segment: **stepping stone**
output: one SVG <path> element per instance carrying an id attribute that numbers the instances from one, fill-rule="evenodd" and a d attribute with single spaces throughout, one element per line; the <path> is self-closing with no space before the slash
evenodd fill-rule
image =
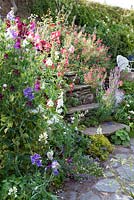
<path id="1" fill-rule="evenodd" d="M 130 142 L 131 148 L 131 149 L 134 153 L 134 138 L 131 138 Z"/>
<path id="2" fill-rule="evenodd" d="M 110 198 L 107 199 L 110 200 L 130 200 L 132 198 L 127 197 L 129 196 L 123 195 L 113 194 L 113 196 L 112 194 Z"/>
<path id="3" fill-rule="evenodd" d="M 125 179 L 129 181 L 133 181 L 134 183 L 134 164 L 131 164 L 131 162 L 128 166 L 128 164 L 121 166 L 118 168 L 116 170 L 121 178 L 121 179 Z"/>
<path id="4" fill-rule="evenodd" d="M 81 106 L 73 107 L 68 109 L 68 113 L 66 114 L 72 114 L 76 112 L 81 112 L 89 110 L 96 109 L 100 106 L 99 105 L 98 103 L 90 103 L 92 104 L 79 105 Z"/>
<path id="5" fill-rule="evenodd" d="M 82 193 L 78 199 L 79 200 L 101 200 L 101 198 L 97 195 L 92 192 L 92 191 L 88 191 L 90 192 L 87 192 L 83 194 Z"/>
<path id="6" fill-rule="evenodd" d="M 102 133 L 105 135 L 110 135 L 114 133 L 118 130 L 124 129 L 124 128 L 128 129 L 128 126 L 124 124 L 113 122 L 104 122 L 106 123 L 102 123 L 100 126 L 102 129 Z M 82 132 L 85 134 L 90 135 L 95 135 L 97 132 L 97 128 L 99 127 L 90 127 L 88 128 Z"/>
<path id="7" fill-rule="evenodd" d="M 110 178 L 115 176 L 115 174 L 109 171 L 108 171 L 104 173 L 104 175 L 106 178 Z"/>
<path id="8" fill-rule="evenodd" d="M 71 92 L 80 91 L 86 89 L 90 89 L 92 88 L 88 85 L 74 85 L 73 91 Z M 68 92 L 70 92 L 70 89 L 65 90 Z M 90 90 L 90 92 L 91 92 L 91 91 Z"/>
<path id="9" fill-rule="evenodd" d="M 115 192 L 120 189 L 120 184 L 114 179 L 103 179 L 99 181 L 95 184 L 94 188 L 98 190 L 100 192 L 104 192 L 111 193 Z"/>
<path id="10" fill-rule="evenodd" d="M 75 72 L 71 71 L 68 71 L 70 72 L 65 72 L 64 76 L 74 76 L 78 73 L 74 71 Z"/>

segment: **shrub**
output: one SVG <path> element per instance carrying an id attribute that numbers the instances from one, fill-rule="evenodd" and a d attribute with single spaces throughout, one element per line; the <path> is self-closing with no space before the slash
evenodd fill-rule
<path id="1" fill-rule="evenodd" d="M 90 141 L 89 146 L 87 151 L 88 153 L 89 154 L 94 157 L 97 158 L 98 158 L 103 161 L 103 160 L 107 160 L 109 155 L 109 152 L 110 154 L 113 150 L 113 147 L 109 140 L 108 139 L 108 138 L 101 134 L 97 134 L 97 135 L 90 136 Z"/>

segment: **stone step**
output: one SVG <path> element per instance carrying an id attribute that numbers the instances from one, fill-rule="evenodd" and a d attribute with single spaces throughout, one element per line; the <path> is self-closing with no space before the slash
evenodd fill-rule
<path id="1" fill-rule="evenodd" d="M 86 89 L 90 89 L 92 88 L 88 85 L 74 85 L 73 91 L 71 92 L 80 91 Z M 70 89 L 67 89 L 66 92 L 70 92 Z"/>
<path id="2" fill-rule="evenodd" d="M 127 125 L 115 122 L 105 122 L 101 124 L 100 127 L 102 128 L 102 132 L 105 136 L 106 134 L 107 136 L 112 134 L 119 130 L 124 129 L 126 128 L 128 132 L 129 130 L 130 132 L 129 126 L 127 126 Z M 95 135 L 97 132 L 97 128 L 99 127 L 90 127 L 81 132 L 85 133 L 83 134 L 91 135 Z"/>
<path id="3" fill-rule="evenodd" d="M 70 72 L 65 72 L 64 76 L 71 77 L 69 76 L 74 76 L 78 73 L 74 71 L 68 71 Z"/>
<path id="4" fill-rule="evenodd" d="M 81 105 L 80 106 L 69 108 L 67 113 L 68 115 L 72 114 L 76 112 L 80 112 L 89 110 L 96 109 L 100 106 L 99 105 L 98 103 L 93 103 L 89 104 Z"/>

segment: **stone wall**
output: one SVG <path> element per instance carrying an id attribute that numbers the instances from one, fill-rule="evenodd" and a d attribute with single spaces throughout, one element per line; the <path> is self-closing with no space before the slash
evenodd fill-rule
<path id="1" fill-rule="evenodd" d="M 17 10 L 16 15 L 18 15 L 22 17 L 25 17 L 30 16 L 31 7 L 33 3 L 34 0 L 14 0 L 15 3 L 17 7 Z M 13 6 L 12 4 L 13 0 L 0 0 L 0 5 L 1 9 L 0 10 L 0 15 L 3 17 L 1 18 L 5 18 L 5 17 L 10 10 Z"/>

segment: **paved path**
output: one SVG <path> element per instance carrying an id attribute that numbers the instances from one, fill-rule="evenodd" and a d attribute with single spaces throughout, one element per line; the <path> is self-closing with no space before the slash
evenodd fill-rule
<path id="1" fill-rule="evenodd" d="M 129 148 L 119 146 L 115 148 L 114 154 L 110 155 L 110 156 L 109 160 L 104 163 L 105 168 L 104 173 L 104 177 L 102 177 L 97 180 L 96 179 L 91 180 L 87 180 L 79 182 L 74 182 L 68 181 L 65 185 L 63 190 L 59 195 L 59 200 L 63 199 L 64 200 L 133 200 L 134 198 L 134 139 L 131 139 L 131 144 Z"/>

